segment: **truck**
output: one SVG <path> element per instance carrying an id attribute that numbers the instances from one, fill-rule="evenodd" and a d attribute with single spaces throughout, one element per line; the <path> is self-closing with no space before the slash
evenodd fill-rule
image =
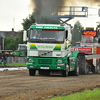
<path id="1" fill-rule="evenodd" d="M 30 76 L 34 76 L 36 72 L 37 69 L 39 73 L 40 74 L 44 74 L 49 75 L 51 71 L 52 72 L 60 72 L 64 78 L 65 77 L 68 76 L 69 71 L 74 73 L 74 75 L 78 76 L 79 74 L 79 59 L 78 55 L 79 51 L 71 51 L 71 42 L 72 38 L 71 31 L 71 27 L 69 25 L 65 24 L 64 25 L 60 24 L 34 24 L 30 26 L 28 37 L 27 48 L 27 67 L 29 70 L 29 74 Z M 24 32 L 25 34 L 27 33 L 25 32 Z M 25 37 L 27 36 L 25 35 L 24 35 Z"/>

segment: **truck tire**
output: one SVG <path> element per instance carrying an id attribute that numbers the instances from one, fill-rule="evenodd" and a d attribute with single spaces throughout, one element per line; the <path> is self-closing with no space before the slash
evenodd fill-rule
<path id="1" fill-rule="evenodd" d="M 31 76 L 35 76 L 36 70 L 34 69 L 29 69 L 29 75 Z"/>
<path id="2" fill-rule="evenodd" d="M 76 62 L 76 67 L 74 73 L 75 76 L 78 76 L 79 74 L 79 59 L 77 57 Z"/>
<path id="3" fill-rule="evenodd" d="M 87 62 L 86 61 L 82 61 L 84 62 L 81 62 L 81 74 L 85 74 L 84 75 L 88 74 L 89 71 Z"/>
<path id="4" fill-rule="evenodd" d="M 62 75 L 63 77 L 67 77 L 68 75 L 68 70 L 67 69 L 62 71 Z"/>
<path id="5" fill-rule="evenodd" d="M 79 73 L 84 75 L 88 74 L 89 71 L 88 64 L 85 59 L 85 58 L 84 54 L 83 56 L 79 56 Z"/>

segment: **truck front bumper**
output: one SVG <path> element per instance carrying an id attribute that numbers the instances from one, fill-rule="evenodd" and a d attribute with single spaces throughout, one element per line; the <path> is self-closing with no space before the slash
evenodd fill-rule
<path id="1" fill-rule="evenodd" d="M 38 65 L 34 64 L 28 64 L 27 62 L 27 68 L 30 69 L 37 69 L 38 71 L 38 69 L 51 70 L 62 70 L 66 69 L 65 64 L 57 65 L 49 65 L 43 64 L 45 65 L 41 64 L 43 65 L 37 64 Z"/>
<path id="2" fill-rule="evenodd" d="M 49 70 L 65 70 L 66 68 L 66 64 L 67 60 L 66 62 L 66 57 L 62 58 L 44 58 L 36 57 L 38 58 L 34 57 L 28 57 L 27 60 L 27 68 L 30 69 L 37 69 L 38 70 L 42 69 L 46 70 L 44 69 Z"/>

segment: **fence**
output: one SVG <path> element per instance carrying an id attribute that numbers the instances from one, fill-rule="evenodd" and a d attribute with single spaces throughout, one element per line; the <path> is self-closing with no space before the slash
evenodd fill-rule
<path id="1" fill-rule="evenodd" d="M 22 64 L 26 63 L 27 57 L 8 57 L 7 60 L 7 64 L 11 64 L 16 63 Z"/>

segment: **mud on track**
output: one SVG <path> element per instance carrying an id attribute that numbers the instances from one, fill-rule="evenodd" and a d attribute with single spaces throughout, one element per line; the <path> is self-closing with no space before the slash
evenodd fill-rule
<path id="1" fill-rule="evenodd" d="M 62 77 L 59 73 L 59 75 L 41 76 L 38 75 L 38 71 L 36 74 L 36 76 L 29 76 L 28 71 L 29 70 L 26 70 L 22 71 L 8 71 L 0 72 L 0 100 L 36 100 L 41 100 L 51 97 L 64 95 L 65 96 L 71 93 L 77 92 L 77 91 L 81 92 L 81 91 L 89 89 L 93 89 L 97 87 L 100 87 L 100 74 L 83 75 L 75 76 Z"/>

